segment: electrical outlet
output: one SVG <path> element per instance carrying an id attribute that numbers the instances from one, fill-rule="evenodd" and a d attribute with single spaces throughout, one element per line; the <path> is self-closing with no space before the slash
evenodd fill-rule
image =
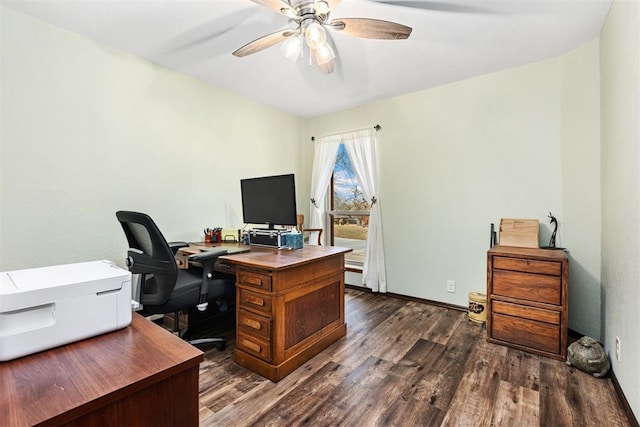
<path id="1" fill-rule="evenodd" d="M 455 280 L 447 280 L 447 292 L 451 293 L 455 293 L 456 292 L 455 287 Z"/>
<path id="2" fill-rule="evenodd" d="M 618 362 L 620 362 L 621 358 L 621 344 L 620 339 L 617 335 L 615 338 L 615 355 Z"/>

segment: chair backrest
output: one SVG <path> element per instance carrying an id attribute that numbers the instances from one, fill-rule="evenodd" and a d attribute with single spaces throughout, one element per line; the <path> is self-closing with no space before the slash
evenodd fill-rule
<path id="1" fill-rule="evenodd" d="M 297 214 L 297 230 L 302 233 L 308 232 L 309 233 L 317 232 L 317 245 L 322 245 L 322 241 L 321 238 L 323 230 L 322 228 L 305 228 L 304 225 L 304 214 Z"/>
<path id="2" fill-rule="evenodd" d="M 161 305 L 167 302 L 176 284 L 178 269 L 173 253 L 166 240 L 153 220 L 147 214 L 128 211 L 117 211 L 116 216 L 122 227 L 129 245 L 127 265 L 132 273 L 143 275 L 140 286 L 140 302 L 144 305 Z"/>
<path id="3" fill-rule="evenodd" d="M 306 228 L 302 231 L 305 233 L 308 233 L 310 239 L 312 233 L 317 232 L 317 244 L 318 246 L 322 245 L 322 235 L 323 229 L 321 228 Z"/>

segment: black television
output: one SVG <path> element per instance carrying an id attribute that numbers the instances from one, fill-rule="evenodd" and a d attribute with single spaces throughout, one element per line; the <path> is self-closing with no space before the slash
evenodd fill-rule
<path id="1" fill-rule="evenodd" d="M 297 225 L 297 212 L 294 174 L 280 175 L 241 179 L 241 187 L 243 218 L 244 224 L 262 224 L 273 230 L 275 225 Z"/>

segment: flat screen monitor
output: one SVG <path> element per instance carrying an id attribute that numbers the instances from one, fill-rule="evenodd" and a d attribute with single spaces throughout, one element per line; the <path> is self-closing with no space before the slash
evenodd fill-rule
<path id="1" fill-rule="evenodd" d="M 241 188 L 243 215 L 243 223 L 248 224 L 262 224 L 271 229 L 276 225 L 297 225 L 297 213 L 294 174 L 280 175 L 245 179 L 241 179 Z"/>

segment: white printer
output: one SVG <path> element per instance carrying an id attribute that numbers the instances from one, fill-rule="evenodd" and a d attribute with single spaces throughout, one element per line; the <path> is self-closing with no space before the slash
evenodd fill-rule
<path id="1" fill-rule="evenodd" d="M 131 273 L 118 267 L 112 262 L 104 260 L 80 263 L 4 272 L 0 272 L 0 361 L 5 361 L 97 335 L 125 327 L 131 323 Z"/>

